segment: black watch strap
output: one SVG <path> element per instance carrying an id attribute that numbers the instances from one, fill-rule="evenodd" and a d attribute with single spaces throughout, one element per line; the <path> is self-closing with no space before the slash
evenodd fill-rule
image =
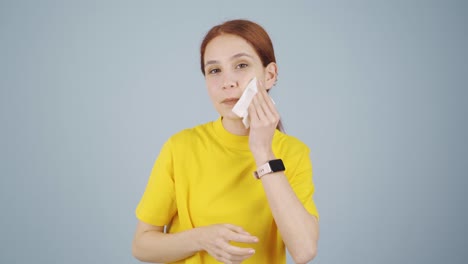
<path id="1" fill-rule="evenodd" d="M 254 173 L 255 178 L 259 179 L 265 175 L 268 174 L 280 171 L 285 171 L 285 167 L 283 161 L 280 159 L 274 159 L 276 160 L 271 160 L 266 163 L 258 168 Z"/>

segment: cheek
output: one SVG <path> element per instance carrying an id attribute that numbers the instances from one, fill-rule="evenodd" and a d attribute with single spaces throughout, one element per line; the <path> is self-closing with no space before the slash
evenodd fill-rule
<path id="1" fill-rule="evenodd" d="M 210 98 L 214 99 L 217 97 L 217 93 L 219 85 L 217 80 L 215 79 L 217 78 L 207 78 L 206 77 L 205 82 L 209 96 L 210 96 Z"/>
<path id="2" fill-rule="evenodd" d="M 258 79 L 264 80 L 265 74 L 264 70 L 261 68 L 260 69 L 256 69 L 256 70 L 255 74 Z"/>
<path id="3" fill-rule="evenodd" d="M 251 79 L 255 75 L 255 71 L 252 69 L 246 69 L 244 70 L 238 71 L 233 74 L 234 78 L 237 82 L 242 83 L 247 80 Z"/>

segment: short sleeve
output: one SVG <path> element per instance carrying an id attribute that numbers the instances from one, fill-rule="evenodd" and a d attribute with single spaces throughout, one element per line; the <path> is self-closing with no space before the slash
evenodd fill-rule
<path id="1" fill-rule="evenodd" d="M 295 167 L 291 170 L 290 181 L 291 186 L 296 195 L 307 211 L 312 215 L 316 216 L 317 220 L 319 220 L 319 214 L 314 201 L 313 196 L 315 191 L 315 187 L 313 183 L 312 170 L 312 164 L 309 155 L 310 152 L 308 148 L 305 149 L 307 150 L 300 154 L 295 165 L 290 164 Z"/>
<path id="2" fill-rule="evenodd" d="M 135 211 L 137 218 L 143 222 L 157 226 L 163 226 L 170 223 L 177 210 L 175 199 L 175 193 L 173 171 L 173 158 L 170 140 L 168 140 L 163 146 L 154 164 L 144 193 Z"/>

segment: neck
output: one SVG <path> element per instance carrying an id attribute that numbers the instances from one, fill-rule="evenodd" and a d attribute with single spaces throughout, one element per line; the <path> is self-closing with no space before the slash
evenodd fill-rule
<path id="1" fill-rule="evenodd" d="M 241 136 L 245 136 L 249 134 L 249 129 L 245 128 L 244 124 L 243 124 L 241 119 L 234 119 L 224 118 L 223 116 L 222 121 L 223 127 L 229 132 L 232 134 Z"/>

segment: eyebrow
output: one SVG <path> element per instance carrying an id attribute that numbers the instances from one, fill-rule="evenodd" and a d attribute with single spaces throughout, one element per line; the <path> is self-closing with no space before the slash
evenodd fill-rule
<path id="1" fill-rule="evenodd" d="M 248 57 L 252 58 L 253 60 L 253 56 L 247 53 L 241 52 L 242 53 L 238 53 L 230 57 L 231 61 L 233 59 L 245 56 Z M 216 60 L 209 60 L 211 61 L 207 61 L 204 66 L 206 67 L 207 66 L 213 64 L 217 64 L 220 62 Z"/>

